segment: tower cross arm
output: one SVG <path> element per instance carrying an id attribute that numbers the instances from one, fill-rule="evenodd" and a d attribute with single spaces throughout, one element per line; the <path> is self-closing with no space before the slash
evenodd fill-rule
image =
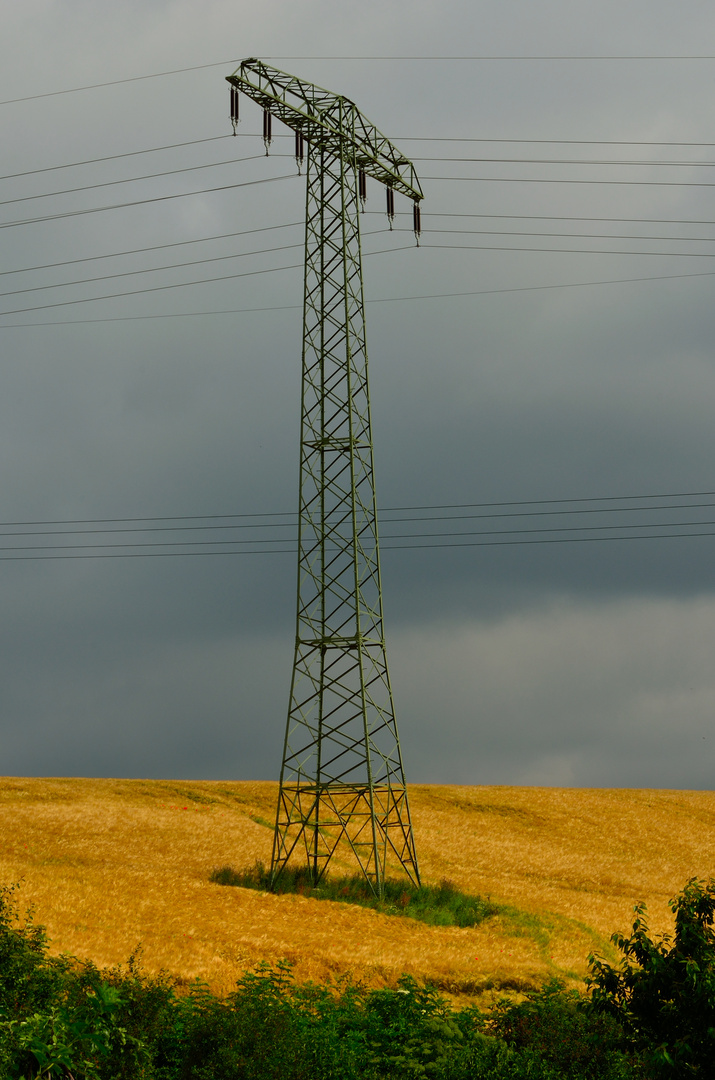
<path id="1" fill-rule="evenodd" d="M 308 143 L 342 158 L 378 181 L 416 201 L 423 199 L 423 193 L 413 165 L 376 127 L 365 118 L 351 100 L 267 65 L 257 58 L 244 59 L 232 75 L 226 77 L 228 82 L 295 131 L 301 134 Z"/>

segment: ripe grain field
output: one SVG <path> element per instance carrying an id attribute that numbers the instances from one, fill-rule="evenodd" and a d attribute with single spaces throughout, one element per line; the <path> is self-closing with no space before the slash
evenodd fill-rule
<path id="1" fill-rule="evenodd" d="M 615 958 L 608 939 L 612 930 L 629 930 L 634 902 L 646 900 L 652 931 L 672 928 L 667 902 L 690 877 L 715 874 L 715 793 L 686 791 L 424 786 L 410 787 L 411 808 L 423 879 L 434 884 L 447 877 L 465 891 L 489 897 L 506 908 L 475 928 L 435 927 L 357 907 L 291 895 L 276 896 L 210 883 L 211 869 L 228 863 L 239 869 L 270 858 L 271 826 L 277 789 L 273 783 L 82 779 L 0 778 L 0 882 L 21 882 L 20 906 L 34 905 L 36 920 L 47 927 L 52 952 L 93 959 L 100 967 L 124 964 L 139 945 L 141 967 L 149 973 L 164 969 L 185 983 L 198 978 L 219 995 L 230 991 L 241 974 L 261 961 L 291 960 L 297 979 L 323 981 L 350 972 L 372 986 L 394 985 L 401 972 L 432 982 L 449 995 L 474 998 L 494 990 L 526 990 L 554 974 L 569 981 L 583 979 L 590 950 Z M 336 869 L 351 869 L 340 860 Z"/>

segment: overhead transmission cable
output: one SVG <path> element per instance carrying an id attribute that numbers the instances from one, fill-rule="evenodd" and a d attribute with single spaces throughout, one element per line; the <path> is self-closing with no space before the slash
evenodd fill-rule
<path id="1" fill-rule="evenodd" d="M 197 165 L 176 168 L 139 176 L 116 179 L 49 192 L 28 195 L 0 201 L 0 206 L 76 193 L 129 183 L 137 182 L 228 165 L 233 165 L 243 162 L 262 159 L 264 154 L 257 154 L 246 157 L 230 159 L 225 161 L 204 163 Z"/>
<path id="2" fill-rule="evenodd" d="M 267 60 L 303 60 L 338 62 L 370 61 L 407 62 L 437 62 L 474 61 L 483 62 L 496 61 L 500 62 L 578 61 L 699 61 L 715 59 L 713 55 L 645 55 L 641 54 L 627 55 L 622 54 L 610 55 L 492 55 L 486 54 L 466 56 L 358 56 L 266 57 Z M 213 68 L 236 66 L 241 60 L 233 59 L 225 61 L 192 66 L 107 81 L 59 90 L 44 92 L 0 101 L 0 106 L 81 92 Z"/>
<path id="3" fill-rule="evenodd" d="M 614 166 L 636 166 L 713 167 L 714 162 L 630 159 L 526 158 L 452 157 L 434 156 L 412 157 L 416 161 L 441 161 L 453 163 L 495 163 L 593 165 Z M 232 135 L 221 135 L 196 140 L 126 152 L 1 175 L 0 181 L 18 179 L 46 173 L 97 164 L 203 144 L 220 140 L 231 139 Z M 551 145 L 597 145 L 715 147 L 714 142 L 686 143 L 668 142 L 650 143 L 646 142 L 565 140 L 471 139 L 442 139 L 427 137 L 415 138 L 402 141 L 434 142 L 438 141 L 478 143 L 505 143 L 510 144 L 529 143 Z M 245 132 L 242 137 L 255 139 L 257 134 Z M 221 162 L 204 164 L 196 167 L 211 167 Z M 271 157 L 291 156 L 274 152 Z M 170 173 L 158 173 L 149 175 L 167 175 Z M 278 135 L 272 138 L 282 138 Z"/>
<path id="4" fill-rule="evenodd" d="M 715 506 L 711 499 L 715 491 L 620 496 L 386 507 L 379 512 L 382 524 L 396 526 L 418 523 L 471 522 L 484 520 L 509 522 L 504 528 L 440 530 L 436 532 L 383 532 L 386 549 L 415 550 L 426 548 L 468 547 L 656 539 L 682 539 L 715 535 L 709 531 L 692 532 L 692 528 L 715 525 L 715 520 L 635 521 L 608 523 L 613 514 L 680 513 Z M 3 560 L 45 558 L 147 557 L 210 554 L 293 553 L 298 534 L 274 538 L 262 534 L 266 531 L 296 530 L 296 513 L 270 512 L 256 513 L 34 521 L 0 523 L 2 539 L 44 537 L 114 536 L 121 534 L 185 533 L 249 530 L 255 535 L 243 539 L 233 536 L 207 540 L 169 540 L 147 539 L 40 544 L 0 545 Z M 512 519 L 579 518 L 585 514 L 605 516 L 605 524 L 515 525 Z M 44 555 L 20 555 L 16 552 L 50 552 Z M 671 500 L 705 499 L 709 501 L 675 502 Z M 160 552 L 147 552 L 147 548 L 160 548 Z"/>
<path id="5" fill-rule="evenodd" d="M 712 241 L 715 237 L 652 236 L 640 234 L 561 233 L 545 233 L 521 232 L 510 230 L 473 230 L 461 229 L 449 230 L 432 227 L 426 222 L 433 218 L 473 218 L 485 220 L 509 220 L 583 222 L 620 222 L 628 224 L 682 224 L 715 225 L 715 219 L 658 219 L 569 216 L 562 215 L 476 214 L 433 211 L 426 220 L 423 216 L 423 232 L 433 234 L 452 232 L 462 235 L 480 234 L 570 237 L 621 239 L 635 239 L 685 241 L 689 242 Z M 240 236 L 293 227 L 303 226 L 303 222 L 296 221 L 278 225 L 265 226 L 229 233 L 223 233 L 163 244 L 86 256 L 49 263 L 0 271 L 0 276 L 57 268 L 62 266 L 120 257 L 200 243 L 234 238 Z M 384 216 L 380 211 L 367 210 L 366 214 Z M 397 210 L 395 217 L 412 217 Z M 398 229 L 394 231 L 411 231 Z"/>
<path id="6" fill-rule="evenodd" d="M 379 297 L 367 299 L 366 303 L 388 303 L 483 296 L 599 286 L 630 283 L 680 280 L 715 276 L 715 270 L 681 274 L 655 275 L 581 282 L 569 282 L 530 286 L 521 286 L 432 294 L 421 294 L 393 297 Z M 158 314 L 106 317 L 101 318 L 19 323 L 0 323 L 0 329 L 85 325 L 99 323 L 141 321 L 149 319 L 180 318 L 255 313 L 303 309 L 297 303 L 259 307 L 189 312 L 174 312 Z M 300 269 L 297 263 L 294 267 L 285 267 L 280 269 Z M 64 302 L 53 306 L 61 307 L 73 302 Z M 121 293 L 116 296 L 133 295 L 129 293 Z M 5 311 L 5 315 L 15 313 Z M 40 310 L 40 307 L 27 310 Z"/>
<path id="7" fill-rule="evenodd" d="M 489 509 L 502 507 L 563 506 L 570 504 L 593 504 L 635 502 L 658 499 L 715 498 L 715 490 L 690 490 L 681 492 L 665 491 L 620 495 L 584 496 L 452 503 L 444 504 L 414 504 L 380 507 L 379 514 L 437 510 Z M 0 521 L 0 528 L 58 525 L 121 524 L 141 522 L 214 520 L 285 517 L 297 517 L 294 511 L 255 511 L 226 514 L 210 513 L 182 515 L 154 515 L 69 519 L 40 519 L 34 520 Z M 668 509 L 682 507 L 678 503 L 666 506 L 648 507 L 643 509 Z M 694 506 L 715 505 L 708 503 Z M 580 512 L 577 507 L 573 512 Z"/>
<path id="8" fill-rule="evenodd" d="M 0 313 L 0 317 L 101 301 L 208 284 L 247 277 L 300 269 L 303 264 L 290 264 L 286 266 L 264 268 L 232 274 L 220 275 L 183 282 L 176 282 L 90 297 L 82 297 L 12 309 Z M 668 257 L 715 258 L 715 253 L 643 252 L 590 249 L 545 248 L 489 245 L 438 245 L 423 243 L 422 247 L 427 250 L 477 250 L 528 253 L 587 254 Z M 656 275 L 624 279 L 609 279 L 604 281 L 504 288 L 386 298 L 372 298 L 373 303 L 481 295 L 609 284 L 650 280 L 661 280 L 712 275 L 715 271 L 682 275 Z M 162 270 L 241 257 L 233 254 L 207 259 L 175 264 L 155 269 Z M 119 273 L 65 284 L 69 285 L 152 272 L 151 268 Z M 0 293 L 5 296 L 61 287 L 62 283 Z M 392 254 L 412 248 L 412 244 L 365 253 L 367 256 Z M 302 247 L 300 243 L 244 254 L 259 254 Z M 279 305 L 290 309 L 296 305 Z"/>
<path id="9" fill-rule="evenodd" d="M 245 181 L 186 192 L 175 193 L 135 200 L 123 203 L 106 206 L 85 208 L 72 211 L 68 211 L 32 218 L 0 223 L 0 229 L 9 228 L 52 221 L 147 204 L 163 202 L 197 195 L 230 190 L 295 178 L 297 174 L 291 173 L 270 177 L 265 177 L 250 181 Z"/>
<path id="10" fill-rule="evenodd" d="M 244 157 L 180 167 L 143 175 L 116 179 L 48 192 L 37 193 L 0 201 L 0 206 L 93 190 L 121 184 L 137 182 L 263 159 L 263 153 Z M 715 183 L 694 181 L 586 179 L 555 177 L 485 177 L 443 175 L 439 176 L 424 176 L 425 180 L 440 181 L 586 184 L 605 185 L 714 187 Z M 443 161 L 447 163 L 484 164 L 493 163 L 579 165 L 671 167 L 698 168 L 715 168 L 715 162 L 612 161 L 578 160 L 459 158 L 432 157 L 428 158 L 414 158 L 418 160 Z M 292 154 L 272 154 L 273 159 L 290 159 Z"/>
<path id="11" fill-rule="evenodd" d="M 429 217 L 497 219 L 530 220 L 583 221 L 593 221 L 634 223 L 715 225 L 715 219 L 671 219 L 573 215 L 521 214 L 461 212 L 432 210 Z M 374 210 L 366 210 L 365 214 L 372 215 L 379 214 L 384 217 L 383 212 Z M 402 211 L 396 211 L 395 217 L 407 217 L 412 215 Z"/>
<path id="12" fill-rule="evenodd" d="M 149 274 L 290 250 L 301 249 L 304 242 L 300 242 L 243 252 L 237 252 L 151 267 L 145 267 L 78 279 L 48 283 L 0 292 L 0 298 L 135 276 L 143 274 Z M 642 256 L 701 258 L 715 258 L 715 252 L 639 251 L 608 249 L 557 248 L 489 245 L 447 244 L 431 243 L 427 232 L 421 246 L 434 250 L 464 250 L 505 251 L 572 254 L 596 254 Z M 550 236 L 567 240 L 584 234 L 511 233 L 505 235 L 528 236 Z M 404 250 L 404 248 L 393 248 L 378 252 L 367 252 L 366 256 Z M 630 239 L 671 239 L 689 243 L 688 238 L 667 238 L 634 237 Z M 206 278 L 189 282 L 177 283 L 177 286 L 200 285 Z M 715 238 L 690 238 L 690 242 L 714 242 Z M 383 230 L 375 230 L 362 235 L 368 236 L 381 235 Z M 113 298 L 125 294 L 111 294 Z M 590 234 L 596 239 L 599 234 Z M 87 298 L 88 303 L 95 298 Z"/>
<path id="13" fill-rule="evenodd" d="M 158 272 L 168 271 L 181 268 L 247 257 L 304 248 L 304 241 L 298 243 L 286 244 L 245 252 L 237 252 L 221 255 L 214 255 L 206 258 L 168 264 L 162 266 L 142 268 L 101 275 L 94 275 L 89 278 L 58 282 L 8 291 L 0 292 L 0 297 L 67 287 L 108 280 Z M 367 236 L 381 235 L 384 230 L 374 230 L 363 235 Z M 177 284 L 180 285 L 202 284 L 202 278 L 195 281 Z M 253 232 L 257 230 L 246 230 L 246 232 Z"/>
<path id="14" fill-rule="evenodd" d="M 255 513 L 194 515 L 175 517 L 90 519 L 0 523 L 0 533 L 0 537 L 106 535 L 138 533 L 292 529 L 297 526 L 296 512 L 271 512 L 266 514 Z M 419 522 L 445 522 L 564 516 L 631 514 L 715 508 L 715 502 L 657 503 L 652 505 L 596 506 L 550 509 L 513 510 L 514 505 L 551 506 L 565 502 L 612 502 L 617 500 L 613 498 L 570 500 L 537 500 L 526 503 L 491 503 L 382 508 L 379 512 L 381 524 L 399 524 Z M 617 525 L 585 525 L 582 529 L 688 526 L 715 523 L 715 522 L 647 522 Z M 491 509 L 487 512 L 467 513 L 463 511 L 478 508 L 483 509 L 497 506 L 512 507 L 508 511 Z M 619 497 L 620 501 L 653 500 L 658 496 L 641 496 Z M 138 524 L 147 521 L 193 522 L 191 524 Z M 518 530 L 523 531 L 564 531 L 573 527 L 565 526 L 554 529 Z M 62 525 L 61 529 L 37 528 L 49 525 Z M 446 509 L 462 511 L 458 513 L 434 512 Z M 267 521 L 263 519 L 278 517 L 289 520 Z M 72 524 L 93 527 L 66 528 Z M 221 523 L 195 524 L 196 521 Z M 247 523 L 246 518 L 261 519 Z"/>
<path id="15" fill-rule="evenodd" d="M 144 288 L 97 296 L 76 298 L 1 312 L 3 316 L 76 305 L 83 303 L 92 303 L 104 300 L 196 286 L 246 277 L 298 269 L 303 268 L 303 263 L 285 266 L 265 268 L 189 281 L 144 287 Z M 403 250 L 412 250 L 414 245 L 410 245 L 370 252 L 371 255 L 388 254 Z M 284 250 L 290 247 L 304 247 L 300 245 L 287 245 L 272 250 Z M 232 258 L 237 256 L 230 255 L 221 258 Z M 142 270 L 135 273 L 151 272 Z M 121 274 L 111 276 L 125 276 Z"/>
<path id="16" fill-rule="evenodd" d="M 484 164 L 537 164 L 560 165 L 619 166 L 677 167 L 696 168 L 711 168 L 715 166 L 715 162 L 709 161 L 678 161 L 633 159 L 627 160 L 582 159 L 526 158 L 463 157 L 449 157 L 441 156 L 413 156 L 412 161 L 426 161 L 451 163 Z"/>
<path id="17" fill-rule="evenodd" d="M 70 287 L 90 283 L 166 271 L 211 263 L 303 248 L 304 244 L 300 242 L 250 251 L 233 253 L 153 267 L 148 267 L 109 274 L 95 275 L 89 278 L 72 280 L 47 284 L 0 292 L 0 297 L 4 297 L 32 292 L 37 292 L 50 289 Z M 177 287 L 201 284 L 201 279 L 194 281 L 182 283 L 177 283 Z M 86 298 L 89 303 L 92 298 Z M 112 294 L 116 296 L 125 294 Z"/>
<path id="18" fill-rule="evenodd" d="M 78 548 L 94 548 L 94 554 L 0 555 L 0 561 L 29 561 L 47 559 L 144 558 L 151 557 L 185 557 L 212 555 L 294 554 L 296 542 L 285 548 L 268 547 L 265 541 L 263 547 L 236 547 L 236 541 L 208 541 L 210 542 L 113 544 L 105 545 L 44 545 L 0 546 L 0 551 L 66 551 Z M 440 549 L 584 543 L 625 542 L 659 539 L 680 540 L 715 536 L 715 531 L 693 532 L 642 533 L 637 535 L 551 536 L 531 537 L 527 539 L 510 539 L 496 532 L 482 534 L 488 536 L 501 535 L 500 539 L 487 539 L 460 541 L 459 536 L 480 535 L 468 533 L 416 535 L 412 538 L 420 540 L 445 535 L 453 537 L 447 542 L 409 543 L 385 543 L 385 550 L 415 550 Z M 97 548 L 117 548 L 160 547 L 164 549 L 158 552 L 136 551 L 104 551 L 96 553 Z M 221 548 L 221 550 L 194 550 L 198 545 L 208 545 Z M 407 538 L 397 535 L 382 538 L 386 540 Z M 175 546 L 182 547 L 182 551 L 164 550 Z M 247 540 L 240 543 L 255 545 L 258 541 Z M 513 536 L 528 532 L 513 530 Z M 714 520 L 702 524 L 715 524 Z M 232 543 L 230 551 L 225 549 Z M 676 527 L 657 525 L 655 527 Z"/>
<path id="19" fill-rule="evenodd" d="M 438 182 L 552 184 L 623 186 L 700 187 L 715 187 L 715 182 L 688 181 L 621 180 L 563 178 L 443 176 L 426 176 L 422 179 Z M 294 178 L 295 173 L 273 177 L 269 177 L 197 190 L 151 197 L 108 206 L 92 207 L 0 223 L 0 228 L 8 228 L 117 209 L 220 191 L 280 180 Z M 72 193 L 202 169 L 255 160 L 264 157 L 260 154 L 227 161 L 175 169 L 143 176 L 102 182 L 97 184 L 5 200 L 8 204 Z M 274 155 L 287 158 L 291 155 Z"/>
<path id="20" fill-rule="evenodd" d="M 508 236 L 565 239 L 594 239 L 664 241 L 679 243 L 715 243 L 715 236 L 679 236 L 636 234 L 590 233 L 533 231 L 500 229 L 448 229 L 434 228 L 423 224 L 422 232 L 425 237 L 446 234 L 462 236 Z M 195 244 L 221 240 L 281 229 L 294 228 L 304 224 L 298 221 L 276 226 L 268 226 L 157 245 L 59 261 L 51 263 L 0 271 L 0 276 L 5 276 L 33 272 L 122 257 Z M 386 230 L 375 230 L 362 235 L 377 235 Z M 392 230 L 397 233 L 413 231 L 397 227 Z M 148 267 L 146 273 L 157 268 Z"/>
<path id="21" fill-rule="evenodd" d="M 96 158 L 38 168 L 10 174 L 0 175 L 0 181 L 31 176 L 48 172 L 74 168 L 153 153 L 162 152 L 232 138 L 229 133 L 220 135 L 160 146 L 108 155 Z"/>
<path id="22" fill-rule="evenodd" d="M 504 538 L 539 535 L 544 536 L 543 542 L 550 542 L 551 534 L 590 533 L 585 537 L 563 537 L 563 542 L 570 540 L 646 539 L 656 535 L 660 538 L 664 535 L 649 533 L 635 537 L 628 535 L 616 537 L 599 535 L 605 532 L 655 528 L 682 529 L 706 526 L 715 526 L 715 519 L 694 521 L 638 523 L 620 523 L 612 525 L 586 525 L 528 528 L 396 533 L 382 533 L 381 540 L 401 540 L 446 539 L 451 540 L 476 537 L 495 537 Z M 270 546 L 290 542 L 293 546 L 288 550 L 294 550 L 298 541 L 297 533 L 292 537 L 251 537 L 244 539 L 223 538 L 211 540 L 143 540 L 60 544 L 22 545 L 0 545 L 0 551 L 45 551 L 89 549 L 146 548 L 197 548 L 234 546 L 238 554 L 245 545 L 256 545 L 273 550 Z M 684 532 L 665 534 L 677 538 L 685 538 L 694 534 Z M 327 548 L 332 550 L 333 544 L 328 539 Z M 409 547 L 420 548 L 421 544 L 410 544 Z M 714 535 L 698 533 L 697 535 Z"/>
<path id="23" fill-rule="evenodd" d="M 422 179 L 426 181 L 484 183 L 560 184 L 608 186 L 615 186 L 704 187 L 708 188 L 715 187 L 715 182 L 691 181 L 663 181 L 629 180 L 542 178 L 502 177 L 480 176 L 431 176 L 423 175 Z"/>
<path id="24" fill-rule="evenodd" d="M 715 142 L 702 142 L 623 140 L 539 139 L 435 136 L 413 136 L 398 138 L 399 142 L 414 141 L 423 143 L 442 142 L 452 143 L 562 145 L 636 146 L 673 147 L 715 147 Z M 0 175 L 0 181 L 28 177 L 34 175 L 97 164 L 154 153 L 169 151 L 232 138 L 228 133 L 215 136 L 114 154 L 94 158 L 31 169 L 9 174 Z M 704 164 L 700 162 L 690 163 L 668 162 L 644 162 L 639 160 L 627 162 L 608 162 L 608 164 Z M 423 158 L 415 160 L 490 160 L 523 162 L 531 159 L 467 159 L 463 158 L 449 159 L 441 158 Z M 237 132 L 238 137 L 256 139 L 256 132 Z M 292 135 L 273 134 L 274 139 L 291 139 Z M 607 164 L 602 161 L 593 161 L 592 164 Z M 567 163 L 552 161 L 547 158 L 547 163 Z"/>
<path id="25" fill-rule="evenodd" d="M 302 226 L 303 222 L 290 222 L 279 225 L 262 226 L 230 233 L 213 234 L 209 236 L 133 249 L 126 249 L 121 251 L 81 257 L 52 263 L 0 271 L 0 276 L 31 272 L 88 262 L 110 259 L 195 244 L 235 238 L 241 236 Z"/>

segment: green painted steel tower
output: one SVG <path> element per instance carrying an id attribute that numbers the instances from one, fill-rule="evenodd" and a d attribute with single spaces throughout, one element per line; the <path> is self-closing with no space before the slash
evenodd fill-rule
<path id="1" fill-rule="evenodd" d="M 298 596 L 295 653 L 270 874 L 275 882 L 289 860 L 307 866 L 316 885 L 335 854 L 352 852 L 374 892 L 380 896 L 389 864 L 397 864 L 415 884 L 420 881 L 385 649 L 371 431 L 359 217 L 367 175 L 386 185 L 388 217 L 393 218 L 395 191 L 413 200 L 415 233 L 419 235 L 421 189 L 412 164 L 347 99 L 249 58 L 231 75 L 231 118 L 236 128 L 239 90 L 263 107 L 263 133 L 268 153 L 273 115 L 293 130 L 299 167 L 305 156 L 307 178 L 300 468 Z"/>

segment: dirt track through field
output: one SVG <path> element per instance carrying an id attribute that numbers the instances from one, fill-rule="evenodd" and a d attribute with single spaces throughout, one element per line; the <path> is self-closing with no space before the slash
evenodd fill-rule
<path id="1" fill-rule="evenodd" d="M 228 863 L 239 869 L 269 859 L 277 785 L 269 783 L 0 778 L 0 882 L 21 882 L 20 903 L 34 905 L 36 920 L 47 927 L 52 950 L 94 960 L 99 966 L 123 965 L 139 944 L 145 971 L 165 970 L 187 982 L 198 977 L 218 993 L 230 992 L 240 975 L 261 961 L 292 960 L 297 978 L 323 981 L 349 972 L 372 985 L 392 985 L 403 971 L 435 983 L 448 993 L 472 997 L 492 989 L 527 989 L 552 975 L 581 980 L 590 950 L 614 957 L 608 938 L 613 930 L 628 931 L 634 902 L 646 900 L 653 931 L 673 929 L 667 902 L 691 877 L 715 874 L 715 793 L 644 790 L 415 786 L 409 792 L 423 880 L 433 884 L 446 877 L 462 888 L 508 905 L 509 911 L 472 929 L 439 928 L 350 906 L 296 896 L 275 896 L 209 883 L 210 869 Z"/>

